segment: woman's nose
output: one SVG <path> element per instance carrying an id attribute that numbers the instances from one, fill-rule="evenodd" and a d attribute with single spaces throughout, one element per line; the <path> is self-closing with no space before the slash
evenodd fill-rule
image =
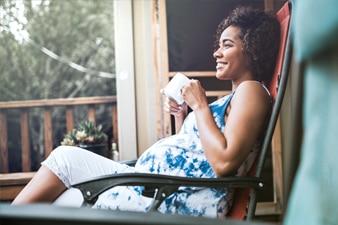
<path id="1" fill-rule="evenodd" d="M 216 58 L 220 57 L 220 51 L 219 50 L 221 49 L 217 49 L 213 54 L 213 57 Z"/>

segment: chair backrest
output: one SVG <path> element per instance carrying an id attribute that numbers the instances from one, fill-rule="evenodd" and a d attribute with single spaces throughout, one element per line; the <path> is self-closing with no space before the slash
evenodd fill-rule
<path id="1" fill-rule="evenodd" d="M 261 177 L 263 167 L 267 153 L 270 148 L 272 138 L 277 121 L 284 95 L 286 87 L 291 59 L 291 50 L 289 26 L 291 15 L 291 1 L 287 1 L 284 5 L 277 13 L 276 16 L 281 26 L 281 39 L 280 48 L 277 60 L 274 74 L 269 87 L 269 91 L 275 100 L 271 116 L 263 143 L 261 151 L 247 175 L 250 176 Z M 249 188 L 242 188 L 237 190 L 236 188 L 232 208 L 227 217 L 232 219 L 241 220 L 245 219 L 250 220 L 254 215 L 256 207 L 256 191 Z"/>

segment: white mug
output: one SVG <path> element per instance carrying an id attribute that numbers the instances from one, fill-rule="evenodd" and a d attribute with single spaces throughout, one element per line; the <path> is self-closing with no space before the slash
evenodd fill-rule
<path id="1" fill-rule="evenodd" d="M 188 84 L 189 80 L 190 79 L 181 73 L 177 73 L 170 81 L 164 89 L 164 92 L 166 96 L 174 100 L 179 104 L 182 104 L 184 101 L 181 94 L 181 90 L 184 86 Z"/>

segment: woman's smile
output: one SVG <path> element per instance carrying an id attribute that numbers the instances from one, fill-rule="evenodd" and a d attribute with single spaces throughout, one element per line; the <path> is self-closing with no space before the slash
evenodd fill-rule
<path id="1" fill-rule="evenodd" d="M 221 62 L 217 61 L 216 64 L 217 62 L 216 68 L 217 70 L 222 68 L 226 66 L 227 64 L 227 62 Z"/>

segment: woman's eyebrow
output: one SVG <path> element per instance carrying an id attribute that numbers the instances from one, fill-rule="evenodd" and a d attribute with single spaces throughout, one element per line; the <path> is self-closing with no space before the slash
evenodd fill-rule
<path id="1" fill-rule="evenodd" d="M 223 39 L 219 42 L 221 43 L 224 43 L 228 41 L 234 43 L 236 43 L 232 40 L 227 38 Z"/>

